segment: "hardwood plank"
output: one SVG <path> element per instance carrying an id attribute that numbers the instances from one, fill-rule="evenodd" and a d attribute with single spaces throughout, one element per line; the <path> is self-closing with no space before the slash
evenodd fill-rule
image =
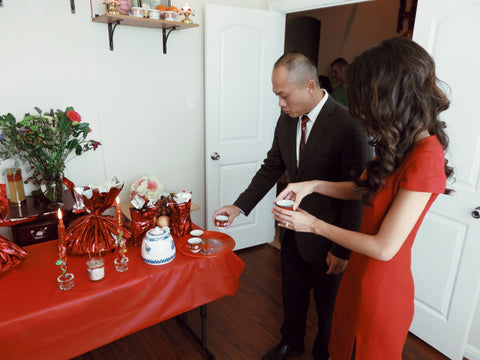
<path id="1" fill-rule="evenodd" d="M 280 336 L 279 330 L 282 320 L 280 258 L 279 250 L 269 245 L 263 245 L 236 252 L 247 264 L 240 279 L 242 284 L 234 296 L 225 297 L 207 305 L 208 324 L 207 329 L 207 345 L 213 352 L 218 360 L 247 360 L 260 359 L 268 349 L 276 344 Z M 75 358 L 75 360 L 139 360 L 150 359 L 173 360 L 191 360 L 208 359 L 207 355 L 189 332 L 175 319 L 171 319 L 128 336 Z M 410 333 L 404 351 L 403 360 L 449 360 L 447 358 Z M 315 308 L 312 302 L 308 316 L 307 332 L 305 343 L 307 351 L 304 355 L 294 358 L 298 360 L 312 359 L 310 353 L 316 331 L 316 317 Z M 196 332 L 200 333 L 200 318 L 199 309 L 189 312 L 188 319 L 189 323 Z"/>

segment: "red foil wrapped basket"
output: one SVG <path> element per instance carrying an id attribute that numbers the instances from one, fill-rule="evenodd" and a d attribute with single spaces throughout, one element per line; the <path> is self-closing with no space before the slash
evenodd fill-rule
<path id="1" fill-rule="evenodd" d="M 11 242 L 4 236 L 0 235 L 0 276 L 20 264 L 27 255 L 26 251 L 21 248 L 15 244 Z"/>
<path id="2" fill-rule="evenodd" d="M 106 215 L 101 215 L 107 210 L 115 205 L 115 200 L 123 187 L 111 187 L 108 192 L 101 192 L 97 189 L 92 189 L 92 196 L 88 197 L 80 193 L 73 185 L 73 183 L 64 180 L 64 182 L 72 193 L 75 200 L 75 204 L 73 208 L 74 213 L 86 212 L 87 214 L 76 219 L 70 223 L 66 231 L 65 238 L 68 254 L 73 255 L 99 254 L 113 251 L 116 247 L 116 241 L 118 233 L 117 222 L 114 216 Z M 122 225 L 123 239 L 128 240 L 131 236 L 131 231 L 127 226 Z M 89 189 L 86 186 L 83 190 Z"/>
<path id="3" fill-rule="evenodd" d="M 175 237 L 179 238 L 189 233 L 192 229 L 192 223 L 190 215 L 191 205 L 191 199 L 187 202 L 183 203 L 168 203 L 167 206 L 169 210 L 170 214 L 170 220 L 171 224 L 170 226 L 171 230 L 171 234 Z"/>
<path id="4" fill-rule="evenodd" d="M 155 228 L 155 221 L 158 214 L 158 209 L 155 207 L 149 207 L 140 209 L 130 208 L 132 233 L 132 242 L 134 246 L 141 246 L 144 238 L 148 230 Z"/>
<path id="5" fill-rule="evenodd" d="M 0 276 L 1 276 L 21 263 L 27 254 L 24 250 L 12 242 L 7 238 L 1 235 L 0 236 Z M 6 184 L 0 184 L 0 220 L 9 214 L 9 201 L 7 197 L 6 190 Z"/>
<path id="6" fill-rule="evenodd" d="M 9 201 L 7 197 L 6 190 L 6 184 L 0 184 L 0 220 L 9 214 Z"/>

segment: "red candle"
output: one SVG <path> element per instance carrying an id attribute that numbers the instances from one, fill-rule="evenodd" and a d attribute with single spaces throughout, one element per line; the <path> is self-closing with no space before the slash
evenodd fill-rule
<path id="1" fill-rule="evenodd" d="M 64 240 L 65 236 L 65 227 L 62 218 L 62 213 L 60 209 L 58 209 L 58 213 L 57 211 L 59 221 L 58 228 L 58 244 L 59 258 L 57 261 L 57 265 L 61 265 L 60 266 L 62 273 L 64 277 L 67 271 L 67 252 L 66 245 Z"/>
<path id="2" fill-rule="evenodd" d="M 58 228 L 58 241 L 60 244 L 63 243 L 65 235 L 65 227 L 63 222 L 61 209 L 58 209 L 58 217 L 59 221 Z"/>
<path id="3" fill-rule="evenodd" d="M 119 197 L 117 197 L 116 200 L 116 211 L 117 229 L 117 230 L 119 234 L 122 229 L 122 214 Z"/>

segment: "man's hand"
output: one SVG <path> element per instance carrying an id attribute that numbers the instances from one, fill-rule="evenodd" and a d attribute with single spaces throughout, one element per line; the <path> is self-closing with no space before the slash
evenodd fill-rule
<path id="1" fill-rule="evenodd" d="M 344 272 L 348 263 L 348 260 L 346 260 L 339 258 L 335 256 L 330 252 L 328 252 L 326 260 L 327 264 L 329 267 L 326 274 L 340 274 Z"/>
<path id="2" fill-rule="evenodd" d="M 227 205 L 215 211 L 212 217 L 212 221 L 215 225 L 215 220 L 216 216 L 220 215 L 224 215 L 228 216 L 228 218 L 227 227 L 231 225 L 233 221 L 241 212 L 240 208 L 235 205 Z"/>

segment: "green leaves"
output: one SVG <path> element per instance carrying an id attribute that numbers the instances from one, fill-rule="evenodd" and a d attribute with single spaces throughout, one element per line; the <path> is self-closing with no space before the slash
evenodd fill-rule
<path id="1" fill-rule="evenodd" d="M 86 140 L 90 130 L 89 124 L 82 121 L 80 114 L 75 111 L 70 105 L 65 111 L 59 110 L 44 112 L 38 107 L 34 108 L 36 112 L 32 114 L 28 113 L 18 123 L 11 113 L 0 116 L 0 159 L 14 158 L 30 163 L 37 173 L 44 177 L 53 171 L 64 171 L 66 161 L 72 156 L 79 156 L 84 152 L 97 148 L 100 143 L 93 140 Z"/>

